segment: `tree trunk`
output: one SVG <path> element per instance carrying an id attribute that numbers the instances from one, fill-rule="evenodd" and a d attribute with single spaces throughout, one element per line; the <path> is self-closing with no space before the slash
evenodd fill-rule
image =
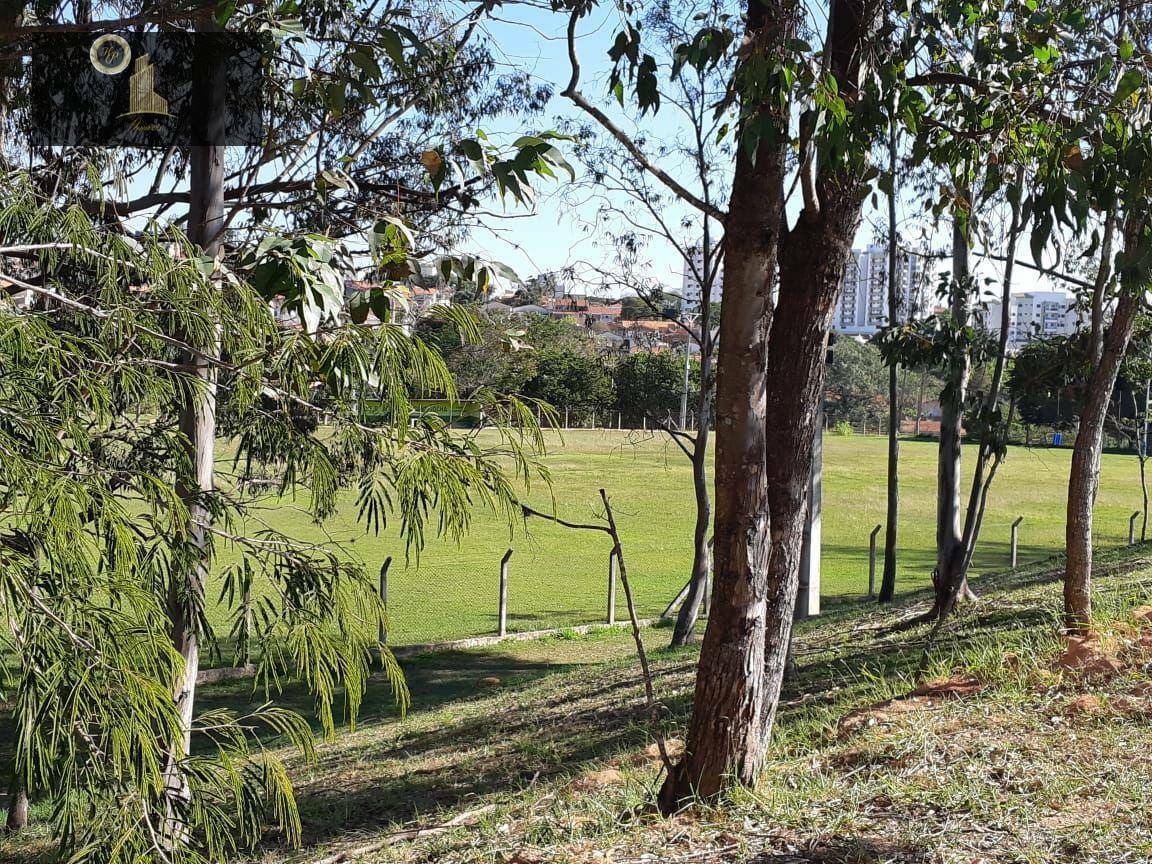
<path id="1" fill-rule="evenodd" d="M 959 563 L 939 585 L 935 611 L 939 619 L 946 617 L 967 589 L 967 576 L 981 528 L 989 490 L 1003 457 L 998 445 L 1001 428 L 997 421 L 997 410 L 1007 359 L 1007 349 L 1010 333 L 1009 318 L 1006 312 L 1001 317 L 993 374 L 980 408 L 980 438 L 961 538 L 962 556 Z M 1005 268 L 1001 291 L 1001 308 L 1007 311 L 1010 301 L 1018 241 L 1024 226 L 1021 220 L 1022 179 L 1018 178 L 1009 194 L 1012 212 L 1005 255 Z M 1005 424 L 1012 422 L 1010 408 Z M 946 590 L 948 596 L 939 596 Z"/>
<path id="2" fill-rule="evenodd" d="M 701 398 L 697 413 L 699 420 L 692 456 L 692 471 L 696 510 L 696 518 L 693 536 L 693 558 L 692 573 L 687 595 L 679 610 L 671 642 L 672 647 L 682 646 L 693 640 L 696 625 L 708 585 L 708 579 L 712 564 L 708 538 L 712 515 L 707 473 L 710 413 L 709 404 L 711 400 L 710 389 L 705 383 L 710 370 L 709 358 L 702 352 L 701 365 Z M 704 340 L 709 338 L 705 333 Z"/>
<path id="3" fill-rule="evenodd" d="M 167 599 L 173 645 L 184 661 L 172 694 L 182 718 L 182 738 L 171 746 L 167 776 L 171 808 L 167 839 L 177 845 L 186 840 L 186 828 L 180 811 L 189 805 L 191 791 L 179 764 L 189 753 L 200 652 L 198 624 L 205 596 L 205 584 L 212 563 L 211 513 L 204 498 L 213 491 L 216 420 L 216 370 L 214 359 L 219 353 L 219 331 L 207 343 L 189 334 L 182 334 L 191 347 L 183 353 L 182 362 L 196 378 L 198 386 L 190 389 L 188 399 L 179 409 L 179 429 L 184 439 L 186 467 L 176 475 L 176 493 L 188 509 L 188 558 L 174 565 Z M 214 49 L 198 47 L 194 67 L 194 133 L 198 144 L 189 149 L 190 197 L 188 220 L 188 239 L 207 256 L 215 258 L 223 251 L 221 231 L 224 223 L 223 173 L 225 150 L 223 146 L 225 67 Z M 197 23 L 200 31 L 217 29 L 210 13 Z"/>
<path id="4" fill-rule="evenodd" d="M 966 581 L 963 572 L 964 545 L 960 515 L 960 496 L 963 410 L 970 371 L 968 351 L 961 345 L 954 348 L 948 360 L 947 380 L 940 400 L 941 414 L 938 457 L 936 542 L 937 562 L 933 577 L 935 601 L 931 615 L 940 619 L 949 613 L 955 598 L 964 592 Z M 970 285 L 968 226 L 969 214 L 957 212 L 953 221 L 953 248 L 951 313 L 955 327 L 967 326 L 968 321 L 968 296 Z"/>
<path id="5" fill-rule="evenodd" d="M 1142 544 L 1147 541 L 1147 534 L 1149 511 L 1149 493 L 1146 474 L 1146 468 L 1149 422 L 1149 403 L 1152 398 L 1152 379 L 1148 379 L 1146 385 L 1142 431 L 1137 432 L 1138 436 L 1137 449 L 1139 461 L 1140 477 L 1142 496 L 1142 513 L 1141 540 Z"/>
<path id="6" fill-rule="evenodd" d="M 1069 481 L 1066 517 L 1066 559 L 1064 579 L 1064 602 L 1065 626 L 1069 633 L 1087 633 L 1091 619 L 1091 585 L 1093 508 L 1099 481 L 1099 465 L 1103 442 L 1103 429 L 1112 390 L 1142 302 L 1143 285 L 1139 292 L 1121 282 L 1123 290 L 1116 303 L 1111 325 L 1104 329 L 1105 298 L 1112 280 L 1112 245 L 1116 222 L 1116 213 L 1110 210 L 1105 217 L 1105 231 L 1100 253 L 1100 263 L 1093 287 L 1089 352 L 1091 370 L 1076 432 Z M 1124 254 L 1135 253 L 1144 230 L 1143 214 L 1128 214 L 1124 220 Z"/>
<path id="7" fill-rule="evenodd" d="M 771 422 L 766 434 L 768 490 L 772 539 L 766 601 L 765 690 L 763 732 L 766 740 L 772 730 L 789 652 L 813 460 L 813 450 L 824 387 L 828 331 L 853 240 L 860 222 L 862 200 L 858 192 L 859 179 L 850 169 L 821 166 L 805 194 L 805 204 L 794 226 L 781 241 L 779 291 L 769 345 L 766 406 Z M 828 67 L 849 105 L 857 98 L 856 85 L 876 48 L 871 42 L 884 5 L 870 0 L 855 0 L 831 6 L 826 47 Z"/>
<path id="8" fill-rule="evenodd" d="M 828 327 L 860 216 L 860 206 L 853 194 L 840 199 L 831 193 L 824 195 L 820 214 L 802 211 L 781 252 L 779 297 L 774 315 L 768 365 L 767 408 L 771 422 L 766 436 L 768 452 L 767 466 L 772 535 L 772 550 L 768 579 L 765 664 L 764 736 L 771 733 L 788 654 L 797 588 L 819 404 L 823 394 Z"/>
<path id="9" fill-rule="evenodd" d="M 700 653 L 684 757 L 667 776 L 658 798 L 662 812 L 672 813 L 693 796 L 712 798 L 728 785 L 754 783 L 762 765 L 764 742 L 761 728 L 764 691 L 763 665 L 766 579 L 770 545 L 765 466 L 765 386 L 768 334 L 779 238 L 783 223 L 785 148 L 765 134 L 751 159 L 745 147 L 738 147 L 724 241 L 724 289 L 717 356 L 714 559 L 712 603 Z M 796 31 L 798 16 L 795 6 L 748 2 L 744 57 L 770 63 Z M 782 128 L 787 122 L 786 108 L 763 106 L 764 116 Z"/>
<path id="10" fill-rule="evenodd" d="M 896 580 L 899 502 L 899 414 L 898 363 L 892 362 L 889 367 L 889 418 L 887 464 L 886 520 L 883 573 L 878 598 L 878 602 L 890 602 L 894 597 Z M 898 256 L 896 238 L 897 221 L 896 211 L 898 154 L 896 123 L 894 119 L 890 124 L 889 137 L 889 173 L 891 186 L 888 197 L 888 325 L 895 326 L 899 319 L 898 311 L 899 301 L 897 283 Z"/>
<path id="11" fill-rule="evenodd" d="M 791 107 L 772 99 L 749 112 L 765 129 L 751 161 L 744 145 L 738 149 L 725 241 L 725 298 L 722 306 L 717 405 L 715 572 L 714 600 L 702 647 L 684 759 L 670 772 L 660 793 L 661 810 L 670 812 L 692 795 L 710 799 L 729 784 L 752 784 L 761 767 L 787 658 L 797 584 L 818 400 L 822 392 L 827 328 L 860 213 L 859 177 L 830 169 L 811 151 L 805 154 L 802 182 L 806 204 L 794 229 L 783 239 L 785 150 L 782 137 L 771 132 L 786 127 Z M 872 34 L 880 4 L 865 0 L 849 0 L 832 7 L 826 47 L 829 67 L 849 105 L 854 103 L 862 64 L 872 57 L 864 42 Z M 764 3 L 749 2 L 743 63 L 770 63 L 796 32 L 802 14 L 797 2 Z M 781 243 L 779 300 L 771 312 L 771 288 Z"/>
<path id="12" fill-rule="evenodd" d="M 1121 362 L 1128 345 L 1142 299 L 1125 292 L 1117 300 L 1112 320 L 1103 336 L 1100 358 L 1089 378 L 1078 432 L 1074 444 L 1068 492 L 1066 523 L 1066 543 L 1067 555 L 1064 580 L 1065 625 L 1069 633 L 1084 634 L 1090 628 L 1092 610 L 1091 593 L 1093 510 L 1099 484 L 1100 457 L 1102 452 L 1106 414 Z"/>
<path id="13" fill-rule="evenodd" d="M 8 806 L 5 827 L 5 832 L 11 834 L 18 833 L 27 827 L 29 815 L 29 801 L 23 773 L 18 767 L 14 765 L 10 782 L 8 796 Z"/>

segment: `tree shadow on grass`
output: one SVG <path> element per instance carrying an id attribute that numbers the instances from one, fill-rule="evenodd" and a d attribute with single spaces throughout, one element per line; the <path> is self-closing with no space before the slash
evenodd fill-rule
<path id="1" fill-rule="evenodd" d="M 464 810 L 482 805 L 491 795 L 511 795 L 541 779 L 582 771 L 615 756 L 634 753 L 650 741 L 649 714 L 642 700 L 637 671 L 629 666 L 618 666 L 565 678 L 560 688 L 540 679 L 514 699 L 499 693 L 482 709 L 417 729 L 398 724 L 381 728 L 379 735 L 363 734 L 323 749 L 312 775 L 317 780 L 300 784 L 298 797 L 306 844 L 312 845 L 360 831 L 385 829 L 440 810 Z M 690 681 L 694 664 L 686 662 L 662 669 L 656 683 L 665 693 Z M 687 715 L 687 693 L 665 701 L 673 724 Z"/>
<path id="2" fill-rule="evenodd" d="M 516 687 L 549 676 L 573 670 L 584 664 L 527 660 L 514 654 L 497 651 L 449 651 L 398 659 L 411 699 L 408 714 L 418 714 L 468 702 L 490 695 L 492 687 Z M 255 689 L 253 679 L 241 679 L 201 687 L 198 696 L 198 711 L 223 707 L 244 714 L 271 699 L 279 706 L 296 711 L 312 719 L 315 732 L 322 731 L 314 717 L 314 702 L 304 687 L 297 683 L 290 683 L 281 690 L 265 693 L 263 689 Z M 396 696 L 383 673 L 378 671 L 370 678 L 356 721 L 362 725 L 401 718 L 401 713 Z"/>
<path id="3" fill-rule="evenodd" d="M 380 735 L 359 735 L 326 748 L 310 783 L 301 784 L 300 801 L 307 844 L 317 844 L 364 831 L 380 831 L 434 812 L 468 810 L 521 791 L 541 779 L 580 774 L 619 760 L 636 760 L 652 739 L 651 717 L 644 703 L 639 673 L 633 662 L 620 662 L 550 680 L 543 675 L 526 682 L 519 692 L 490 693 L 480 709 L 454 711 L 418 728 L 382 727 Z M 967 611 L 935 640 L 919 634 L 888 640 L 863 640 L 827 619 L 819 626 L 831 639 L 808 650 L 801 632 L 797 666 L 785 683 L 779 721 L 787 725 L 868 702 L 878 677 L 914 681 L 925 661 L 937 648 L 947 651 L 1022 627 L 1048 626 L 1053 612 L 1030 596 L 997 598 L 1004 604 Z M 657 651 L 655 687 L 666 709 L 665 722 L 669 732 L 681 730 L 688 714 L 695 657 Z M 762 862 L 863 860 L 926 861 L 923 853 L 913 848 L 892 849 L 868 838 L 843 838 L 843 842 L 801 856 L 754 859 Z M 828 616 L 853 618 L 853 608 L 847 605 Z M 882 613 L 890 617 L 907 611 L 889 608 Z"/>

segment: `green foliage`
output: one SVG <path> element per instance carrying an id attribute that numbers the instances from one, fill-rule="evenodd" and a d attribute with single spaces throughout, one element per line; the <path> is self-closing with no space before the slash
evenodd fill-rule
<path id="1" fill-rule="evenodd" d="M 558 172 L 564 172 L 571 179 L 575 178 L 574 170 L 553 142 L 571 140 L 571 136 L 552 131 L 520 136 L 507 149 L 495 145 L 483 131 L 478 131 L 476 137 L 462 139 L 456 143 L 456 160 L 433 150 L 426 151 L 422 158 L 434 188 L 439 191 L 446 178 L 453 175 L 463 184 L 466 179 L 458 161 L 467 163 L 478 176 L 492 176 L 501 199 L 509 194 L 517 203 L 531 205 L 534 201 L 533 181 L 539 178 L 558 179 Z"/>
<path id="2" fill-rule="evenodd" d="M 613 381 L 601 359 L 596 356 L 577 353 L 567 350 L 545 347 L 536 350 L 534 374 L 524 382 L 523 391 L 525 396 L 545 402 L 555 407 L 584 409 L 605 408 L 613 403 Z"/>
<path id="3" fill-rule="evenodd" d="M 621 313 L 621 320 L 677 320 L 680 315 L 680 301 L 677 297 L 667 295 L 659 288 L 646 293 L 646 299 L 633 295 L 626 295 L 620 299 Z M 718 320 L 717 316 L 712 320 Z"/>
<path id="4" fill-rule="evenodd" d="M 1074 336 L 1029 341 L 1018 353 L 1014 359 L 1007 384 L 1008 391 L 1016 403 L 1021 419 L 1028 423 L 1063 429 L 1072 428 L 1083 403 L 1085 381 L 1088 373 L 1087 334 L 1078 334 Z"/>
<path id="5" fill-rule="evenodd" d="M 874 423 L 880 418 L 887 415 L 888 397 L 888 372 L 880 352 L 874 344 L 862 342 L 847 337 L 837 339 L 832 351 L 832 362 L 827 368 L 825 384 L 825 409 L 828 423 L 836 428 L 839 435 L 841 425 L 846 426 L 850 434 L 852 425 L 866 421 Z"/>
<path id="6" fill-rule="evenodd" d="M 78 862 L 217 862 L 258 841 L 269 818 L 291 841 L 299 836 L 298 818 L 285 768 L 256 737 L 262 725 L 311 751 L 307 722 L 271 705 L 244 718 L 211 711 L 184 728 L 171 688 L 183 665 L 170 637 L 172 600 L 188 606 L 204 652 L 220 650 L 203 604 L 213 595 L 227 608 L 227 630 L 243 640 L 257 662 L 257 682 L 271 698 L 286 679 L 301 679 L 312 692 L 323 730 L 331 735 L 341 715 L 354 722 L 372 662 L 382 662 L 402 707 L 407 695 L 396 663 L 376 638 L 385 615 L 372 578 L 332 545 L 298 541 L 267 522 L 253 481 L 271 478 L 319 522 L 332 514 L 342 488 L 356 489 L 361 521 L 373 531 L 395 522 L 412 556 L 430 536 L 461 539 L 477 506 L 514 518 L 520 486 L 545 476 L 534 460 L 543 447 L 533 405 L 486 388 L 472 396 L 484 411 L 490 437 L 458 433 L 414 407 L 422 396 L 455 396 L 452 378 L 439 353 L 393 324 L 365 327 L 352 322 L 334 290 L 335 261 L 324 237 L 271 241 L 226 270 L 198 257 L 179 233 L 151 225 L 130 239 L 63 198 L 43 199 L 25 173 L 0 177 L 0 224 L 8 278 L 0 295 L 0 599 L 0 649 L 21 661 L 4 688 L 12 697 L 17 769 L 32 794 L 50 802 L 62 855 Z M 211 364 L 216 382 L 220 432 L 235 456 L 217 470 L 216 488 L 192 499 L 212 519 L 189 523 L 193 509 L 176 493 L 177 479 L 190 471 L 176 409 L 206 388 L 187 357 Z M 265 299 L 276 295 L 323 311 L 314 329 L 278 328 Z M 185 579 L 193 562 L 209 564 L 223 548 L 238 562 L 197 593 Z M 444 313 L 464 341 L 476 335 L 466 316 Z M 208 536 L 207 562 L 192 540 L 193 529 Z M 383 420 L 366 420 L 367 403 L 386 405 Z M 196 746 L 172 762 L 186 733 Z M 29 308 L 13 302 L 26 291 L 35 298 Z"/>
<path id="7" fill-rule="evenodd" d="M 1018 353 L 1014 359 L 1007 387 L 1022 419 L 1028 423 L 1062 429 L 1074 428 L 1086 395 L 1085 389 L 1090 374 L 1089 333 L 1081 332 L 1069 337 L 1055 337 L 1030 341 Z M 1119 400 L 1118 411 L 1121 417 L 1128 418 L 1142 411 L 1145 385 L 1152 376 L 1152 327 L 1147 316 L 1141 316 L 1135 325 L 1131 343 L 1122 363 L 1113 398 Z"/>
<path id="8" fill-rule="evenodd" d="M 661 420 L 678 416 L 684 387 L 684 359 L 682 354 L 640 352 L 626 356 L 616 364 L 613 374 L 615 380 L 617 409 L 635 422 L 647 415 Z M 690 371 L 690 405 L 694 404 L 699 385 L 699 365 L 694 363 Z"/>

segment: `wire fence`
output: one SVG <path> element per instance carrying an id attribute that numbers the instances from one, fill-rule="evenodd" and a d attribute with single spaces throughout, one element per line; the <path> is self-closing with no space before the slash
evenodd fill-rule
<path id="1" fill-rule="evenodd" d="M 541 550 L 530 548 L 512 548 L 506 560 L 494 557 L 482 567 L 470 567 L 465 578 L 457 567 L 431 566 L 409 566 L 394 561 L 387 569 L 388 643 L 396 645 L 423 644 L 502 634 L 501 621 L 505 633 L 564 629 L 583 625 L 617 623 L 627 620 L 626 606 L 610 556 L 598 549 L 580 561 L 564 564 Z M 643 618 L 657 617 L 676 593 L 686 570 L 661 578 L 633 578 L 638 615 Z"/>
<path id="2" fill-rule="evenodd" d="M 431 542 L 418 560 L 408 560 L 395 532 L 368 537 L 348 512 L 341 523 L 328 533 L 376 579 L 383 562 L 391 557 L 388 577 L 389 643 L 396 646 L 436 643 L 496 635 L 500 632 L 501 560 L 512 549 L 504 568 L 504 631 L 512 634 L 609 622 L 609 542 L 598 532 L 576 531 L 532 520 L 526 531 L 480 515 L 463 543 Z M 536 503 L 582 522 L 595 521 L 594 490 L 603 485 L 616 495 L 626 558 L 639 616 L 657 618 L 683 587 L 691 568 L 691 487 L 679 455 L 646 442 L 663 440 L 657 432 L 644 435 L 598 431 L 565 436 L 572 450 L 557 449 L 552 469 L 566 480 L 556 486 L 557 501 Z M 883 537 L 874 527 L 883 520 L 883 448 L 878 440 L 864 447 L 831 438 L 826 468 L 822 563 L 823 597 L 864 597 L 879 585 L 872 544 L 882 547 Z M 1062 550 L 1067 454 L 1051 461 L 1034 450 L 1009 459 L 993 491 L 974 561 L 976 574 L 1044 559 Z M 898 591 L 927 587 L 935 560 L 933 517 L 935 448 L 927 445 L 905 449 Z M 1107 457 L 1094 530 L 1100 549 L 1139 539 L 1141 526 L 1135 457 Z M 213 623 L 224 642 L 234 616 L 222 608 L 212 608 Z M 627 617 L 620 590 L 614 609 L 617 622 Z M 268 593 L 256 584 L 257 600 Z M 230 645 L 218 662 L 228 662 Z"/>

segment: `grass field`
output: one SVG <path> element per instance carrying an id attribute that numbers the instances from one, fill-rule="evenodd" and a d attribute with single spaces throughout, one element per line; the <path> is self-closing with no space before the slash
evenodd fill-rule
<path id="1" fill-rule="evenodd" d="M 499 558 L 512 547 L 509 583 L 509 629 L 517 630 L 568 626 L 601 620 L 606 611 L 607 538 L 536 521 L 513 530 L 490 515 L 480 514 L 463 545 L 431 541 L 417 566 L 405 566 L 403 548 L 394 536 L 372 537 L 357 525 L 353 494 L 347 493 L 340 511 L 324 530 L 374 571 L 389 554 L 396 558 L 390 576 L 391 641 L 397 644 L 443 640 L 491 633 L 495 627 Z M 657 615 L 687 578 L 693 508 L 688 465 L 679 450 L 661 437 L 610 431 L 572 431 L 551 437 L 549 458 L 558 515 L 581 522 L 596 519 L 599 488 L 606 487 L 618 512 L 629 569 L 641 615 Z M 822 563 L 824 596 L 864 594 L 867 590 L 869 532 L 884 519 L 885 439 L 828 436 L 825 447 L 825 496 Z M 1012 448 L 992 488 L 983 535 L 975 556 L 975 570 L 986 571 L 1008 566 L 1010 522 L 1021 514 L 1021 562 L 1055 554 L 1063 548 L 1064 505 L 1070 450 Z M 933 566 L 936 451 L 934 442 L 906 441 L 902 446 L 899 588 L 904 590 L 926 586 Z M 1106 455 L 1096 515 L 1097 542 L 1102 548 L 1126 541 L 1128 516 L 1142 504 L 1135 456 Z M 286 506 L 278 512 L 275 526 L 300 538 L 322 540 L 325 536 L 300 510 Z M 541 487 L 531 500 L 540 509 L 550 509 L 549 494 Z M 966 469 L 975 455 L 966 448 Z"/>

